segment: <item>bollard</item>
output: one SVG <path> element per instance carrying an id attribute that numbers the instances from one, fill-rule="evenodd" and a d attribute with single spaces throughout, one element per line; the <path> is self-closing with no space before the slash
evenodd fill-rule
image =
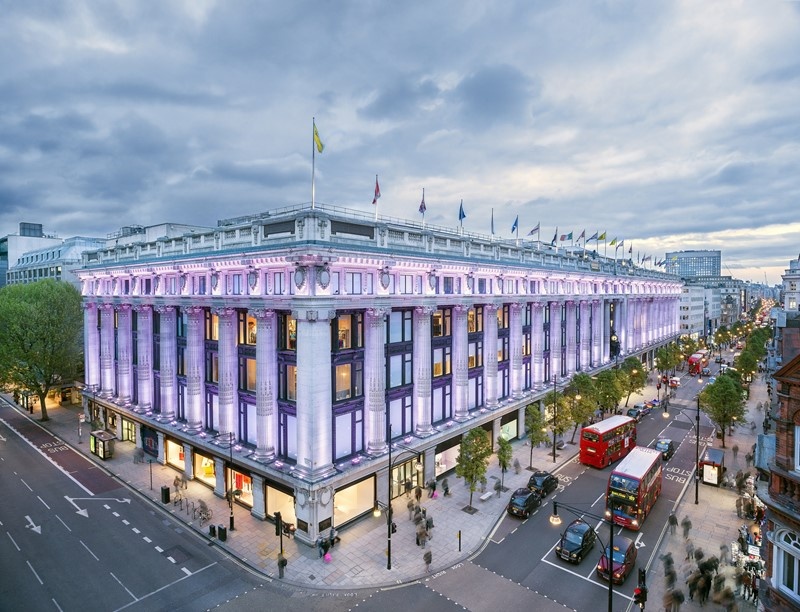
<path id="1" fill-rule="evenodd" d="M 209 528 L 209 536 L 212 538 L 216 538 L 217 535 L 216 526 L 210 523 Z"/>
<path id="2" fill-rule="evenodd" d="M 167 486 L 162 486 L 161 489 L 161 502 L 167 505 L 170 501 L 170 488 Z"/>
<path id="3" fill-rule="evenodd" d="M 217 529 L 218 537 L 220 541 L 225 542 L 227 539 L 227 529 L 224 525 L 220 524 L 218 526 L 217 524 Z"/>

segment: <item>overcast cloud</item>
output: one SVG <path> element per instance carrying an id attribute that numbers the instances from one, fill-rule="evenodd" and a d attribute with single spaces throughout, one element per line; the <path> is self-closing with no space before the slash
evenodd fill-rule
<path id="1" fill-rule="evenodd" d="M 379 213 L 416 220 L 423 187 L 429 224 L 457 227 L 459 202 L 464 200 L 465 230 L 488 233 L 492 208 L 497 236 L 509 238 L 517 214 L 522 238 L 539 222 L 543 241 L 555 233 L 604 232 L 658 261 L 669 250 L 709 248 L 723 251 L 723 275 L 774 284 L 800 250 L 800 3 L 771 1 L 453 1 L 411 2 L 357 1 L 95 2 L 32 0 L 2 3 L 0 39 L 0 235 L 18 232 L 19 221 L 44 223 L 45 231 L 62 236 L 105 236 L 124 225 L 178 222 L 215 226 L 217 220 L 311 201 L 311 123 L 314 116 L 326 150 L 316 158 L 316 201 L 370 212 L 376 173 L 380 181 Z"/>

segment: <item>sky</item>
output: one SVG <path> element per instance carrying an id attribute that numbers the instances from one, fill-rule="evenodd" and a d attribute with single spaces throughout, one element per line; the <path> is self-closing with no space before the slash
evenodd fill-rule
<path id="1" fill-rule="evenodd" d="M 218 220 L 311 202 L 313 117 L 325 148 L 314 161 L 315 201 L 372 214 L 376 174 L 381 188 L 377 214 L 416 221 L 424 188 L 427 223 L 457 229 L 459 206 L 463 199 L 465 231 L 489 234 L 492 214 L 497 238 L 508 238 L 518 215 L 520 239 L 540 223 L 539 239 L 549 243 L 554 233 L 590 236 L 597 232 L 623 241 L 634 259 L 648 255 L 656 262 L 673 250 L 721 249 L 723 275 L 774 285 L 800 251 L 800 1 L 750 1 L 430 0 L 426 2 L 346 1 L 155 1 L 0 0 L 0 236 L 17 233 L 20 222 L 42 223 L 47 234 L 104 237 L 124 226 L 170 222 L 215 226 Z"/>

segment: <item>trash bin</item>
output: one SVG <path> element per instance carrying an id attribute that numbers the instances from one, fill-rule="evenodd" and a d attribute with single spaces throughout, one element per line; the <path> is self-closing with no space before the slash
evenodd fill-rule
<path id="1" fill-rule="evenodd" d="M 213 538 L 217 536 L 216 526 L 210 523 L 209 528 L 209 536 Z"/>
<path id="2" fill-rule="evenodd" d="M 224 525 L 220 524 L 217 527 L 217 531 L 219 540 L 223 542 L 227 540 L 227 529 Z"/>
<path id="3" fill-rule="evenodd" d="M 170 490 L 169 486 L 162 486 L 161 489 L 161 502 L 167 505 L 170 501 Z"/>

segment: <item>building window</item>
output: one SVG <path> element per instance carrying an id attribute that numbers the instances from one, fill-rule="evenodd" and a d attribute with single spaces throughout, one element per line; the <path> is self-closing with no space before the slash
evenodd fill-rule
<path id="1" fill-rule="evenodd" d="M 209 311 L 205 311 L 206 321 L 206 340 L 218 341 L 219 337 L 218 335 L 219 331 L 219 316 Z"/>
<path id="2" fill-rule="evenodd" d="M 255 345 L 257 340 L 257 323 L 256 318 L 244 312 L 238 312 L 239 326 L 239 344 Z"/>
<path id="3" fill-rule="evenodd" d="M 450 308 L 437 310 L 432 314 L 432 336 L 435 337 L 451 336 L 451 324 L 452 312 Z"/>
<path id="4" fill-rule="evenodd" d="M 773 560 L 774 571 L 773 576 L 776 585 L 780 592 L 800 604 L 800 541 L 795 533 L 782 529 L 777 532 L 774 539 Z"/>
<path id="5" fill-rule="evenodd" d="M 477 307 L 469 309 L 467 316 L 467 321 L 468 333 L 482 332 L 483 310 L 482 306 L 477 306 Z"/>
<path id="6" fill-rule="evenodd" d="M 443 294 L 454 294 L 454 278 L 446 275 L 443 279 Z"/>
<path id="7" fill-rule="evenodd" d="M 794 464 L 795 462 L 794 470 L 800 472 L 800 426 L 794 426 Z"/>
<path id="8" fill-rule="evenodd" d="M 387 361 L 389 370 L 387 378 L 389 382 L 389 387 L 393 388 L 411 384 L 413 383 L 412 366 L 412 352 L 406 352 L 404 353 L 390 355 Z"/>
<path id="9" fill-rule="evenodd" d="M 482 349 L 482 340 L 477 340 L 468 344 L 468 368 L 482 367 L 483 364 L 482 359 L 483 350 Z"/>
<path id="10" fill-rule="evenodd" d="M 408 342 L 412 341 L 412 310 L 393 310 L 387 318 L 387 325 L 388 343 Z"/>
<path id="11" fill-rule="evenodd" d="M 437 377 L 449 375 L 451 372 L 451 347 L 442 347 L 433 349 L 433 376 Z"/>
<path id="12" fill-rule="evenodd" d="M 216 351 L 206 352 L 206 382 L 213 383 L 219 383 L 219 374 L 218 365 L 219 367 L 218 354 Z"/>
<path id="13" fill-rule="evenodd" d="M 242 366 L 240 374 L 241 388 L 248 391 L 256 391 L 256 360 L 252 358 L 244 358 L 242 361 Z"/>
<path id="14" fill-rule="evenodd" d="M 279 331 L 280 335 L 279 340 L 279 346 L 281 350 L 296 350 L 297 338 L 297 321 L 289 314 L 281 314 Z"/>
<path id="15" fill-rule="evenodd" d="M 400 275 L 398 281 L 398 290 L 400 294 L 413 294 L 414 288 L 414 279 L 412 275 Z"/>
<path id="16" fill-rule="evenodd" d="M 291 401 L 296 401 L 297 397 L 297 365 L 281 363 L 279 366 L 279 399 Z"/>
<path id="17" fill-rule="evenodd" d="M 285 292 L 284 272 L 276 272 L 273 276 L 273 295 L 283 295 Z"/>
<path id="18" fill-rule="evenodd" d="M 347 272 L 345 274 L 345 293 L 350 294 L 357 295 L 362 293 L 362 277 L 361 273 Z"/>
<path id="19" fill-rule="evenodd" d="M 333 345 L 332 350 L 344 350 L 363 347 L 363 317 L 361 313 L 355 313 L 353 314 L 341 314 L 335 319 L 332 327 L 333 341 Z"/>
<path id="20" fill-rule="evenodd" d="M 363 393 L 363 362 L 355 362 L 346 364 L 336 365 L 334 372 L 335 377 L 334 384 L 334 401 L 344 401 L 356 397 L 360 397 Z"/>

